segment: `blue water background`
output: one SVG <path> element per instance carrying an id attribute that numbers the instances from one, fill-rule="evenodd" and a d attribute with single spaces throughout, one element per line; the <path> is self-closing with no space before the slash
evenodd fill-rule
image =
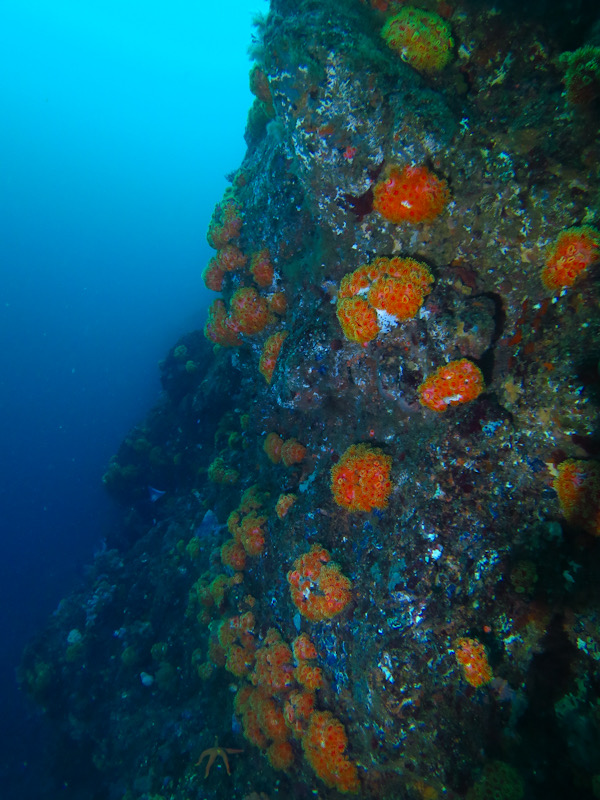
<path id="1" fill-rule="evenodd" d="M 223 176 L 239 167 L 244 153 L 243 128 L 252 99 L 247 87 L 252 13 L 268 11 L 266 0 L 230 0 L 225 4 L 175 0 L 168 3 L 124 0 L 4 0 L 0 6 L 0 311 L 0 609 L 0 705 L 4 721 L 0 729 L 0 779 L 3 797 L 41 797 L 39 733 L 15 687 L 15 668 L 25 643 L 78 580 L 116 515 L 101 486 L 101 474 L 123 437 L 159 397 L 158 362 L 181 333 L 202 326 L 211 295 L 201 283 L 201 272 L 212 252 L 204 239 L 211 213 L 227 184 Z"/>

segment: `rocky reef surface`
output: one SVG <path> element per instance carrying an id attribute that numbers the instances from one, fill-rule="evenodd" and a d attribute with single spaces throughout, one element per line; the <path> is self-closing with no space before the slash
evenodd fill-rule
<path id="1" fill-rule="evenodd" d="M 84 587 L 68 596 L 24 654 L 19 681 L 46 716 L 54 741 L 52 769 L 74 797 L 139 799 L 356 797 L 388 799 L 600 797 L 600 373 L 600 21 L 592 3 L 528 4 L 425 0 L 416 7 L 383 1 L 272 0 L 270 13 L 256 22 L 246 155 L 213 217 L 207 238 L 216 251 L 203 276 L 215 296 L 205 328 L 177 341 L 161 364 L 163 399 L 126 438 L 103 479 L 123 511 L 122 522 L 92 563 Z"/>

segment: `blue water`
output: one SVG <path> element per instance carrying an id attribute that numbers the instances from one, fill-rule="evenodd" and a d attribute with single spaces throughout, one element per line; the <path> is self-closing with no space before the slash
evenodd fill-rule
<path id="1" fill-rule="evenodd" d="M 204 238 L 212 210 L 227 185 L 224 175 L 239 167 L 244 153 L 243 129 L 250 102 L 247 49 L 253 12 L 269 10 L 265 0 L 231 0 L 226 4 L 179 0 L 167 3 L 132 0 L 3 0 L 0 6 L 0 146 L 2 169 L 0 184 L 0 608 L 0 708 L 7 723 L 0 727 L 0 796 L 40 798 L 43 787 L 40 730 L 16 689 L 14 671 L 25 643 L 76 581 L 110 526 L 115 512 L 99 481 L 106 464 L 131 426 L 140 420 L 160 394 L 157 363 L 180 335 L 202 325 L 210 297 L 200 278 L 211 252 Z"/>

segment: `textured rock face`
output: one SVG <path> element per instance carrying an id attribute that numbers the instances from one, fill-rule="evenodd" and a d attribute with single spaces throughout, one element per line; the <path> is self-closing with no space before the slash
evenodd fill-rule
<path id="1" fill-rule="evenodd" d="M 246 128 L 248 151 L 227 195 L 243 221 L 211 239 L 223 249 L 232 239 L 247 259 L 222 271 L 219 296 L 228 336 L 213 351 L 196 331 L 177 344 L 162 364 L 165 399 L 125 441 L 104 481 L 127 511 L 114 549 L 98 557 L 85 588 L 67 601 L 24 657 L 21 682 L 52 717 L 65 742 L 79 741 L 91 773 L 111 792 L 126 786 L 127 797 L 196 796 L 195 759 L 218 735 L 224 744 L 246 748 L 233 763 L 236 796 L 338 797 L 340 792 L 375 798 L 568 796 L 575 783 L 590 794 L 600 771 L 588 745 L 600 736 L 595 706 L 600 639 L 598 632 L 598 518 L 600 298 L 597 262 L 591 259 L 571 288 L 552 294 L 540 278 L 552 243 L 567 228 L 600 225 L 596 105 L 573 109 L 563 95 L 558 60 L 562 40 L 539 19 L 520 18 L 513 5 L 422 3 L 425 10 L 444 15 L 454 41 L 453 60 L 436 74 L 421 75 L 385 43 L 380 31 L 393 10 L 385 3 L 276 1 L 259 27 L 253 85 L 257 98 Z M 353 272 L 351 296 L 364 301 L 376 279 L 374 261 L 416 258 L 433 278 L 406 320 L 377 310 L 377 334 L 363 344 L 347 339 L 335 313 L 341 280 Z M 448 199 L 424 222 L 390 222 L 373 208 L 373 189 L 393 165 L 421 167 L 447 185 Z M 249 286 L 260 298 L 261 326 L 241 325 L 230 298 Z M 377 467 L 354 458 L 341 503 L 335 501 L 336 466 L 353 445 L 377 456 Z M 257 285 L 249 268 L 257 252 L 273 266 L 273 282 Z M 300 630 L 309 635 L 317 657 L 292 659 L 290 646 Z M 331 606 L 335 613 L 303 617 L 298 610 L 307 600 Z M 423 388 L 434 374 L 437 404 L 423 404 Z M 265 343 L 282 335 L 265 370 Z M 414 204 L 418 186 L 397 197 L 397 203 Z M 203 785 L 203 797 L 222 797 L 216 783 Z M 201 523 L 209 508 L 217 515 L 207 534 Z M 167 492 L 151 505 L 148 484 Z M 67 633 L 76 629 L 82 638 L 66 644 Z M 578 469 L 559 469 L 570 458 Z"/>

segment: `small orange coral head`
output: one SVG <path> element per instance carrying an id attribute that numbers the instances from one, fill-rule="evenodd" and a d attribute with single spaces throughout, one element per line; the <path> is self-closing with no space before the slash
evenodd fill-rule
<path id="1" fill-rule="evenodd" d="M 269 320 L 268 310 L 266 301 L 251 287 L 245 287 L 237 290 L 232 297 L 230 303 L 230 310 L 231 324 L 234 329 L 248 335 L 252 335 L 261 332 L 267 324 Z"/>
<path id="2" fill-rule="evenodd" d="M 295 503 L 297 499 L 296 495 L 292 493 L 282 494 L 278 498 L 275 509 L 277 517 L 281 520 L 285 517 L 290 509 Z"/>
<path id="3" fill-rule="evenodd" d="M 316 648 L 306 633 L 302 633 L 294 640 L 292 644 L 294 656 L 298 661 L 315 659 L 317 656 Z"/>
<path id="4" fill-rule="evenodd" d="M 227 651 L 225 668 L 230 672 L 237 677 L 244 677 L 249 674 L 254 662 L 254 653 L 253 648 L 247 648 L 237 644 L 232 644 Z"/>
<path id="5" fill-rule="evenodd" d="M 263 445 L 263 449 L 271 462 L 275 464 L 279 463 L 281 460 L 281 451 L 283 443 L 283 439 L 275 432 L 270 432 L 266 437 Z"/>
<path id="6" fill-rule="evenodd" d="M 263 527 L 267 521 L 267 517 L 259 517 L 252 512 L 244 517 L 241 522 L 239 539 L 246 553 L 251 556 L 258 556 L 264 551 L 265 541 L 265 532 Z"/>
<path id="7" fill-rule="evenodd" d="M 314 691 L 323 685 L 322 671 L 320 667 L 308 664 L 303 662 L 294 671 L 294 676 L 297 682 L 310 691 Z"/>
<path id="8" fill-rule="evenodd" d="M 274 276 L 274 271 L 271 263 L 269 250 L 266 248 L 252 255 L 250 270 L 256 283 L 260 287 L 267 287 L 272 284 Z"/>
<path id="9" fill-rule="evenodd" d="M 289 467 L 302 461 L 307 453 L 306 449 L 296 438 L 291 438 L 284 441 L 281 451 L 282 460 L 284 464 L 284 466 Z"/>
<path id="10" fill-rule="evenodd" d="M 330 553 L 318 545 L 313 545 L 309 552 L 295 560 L 292 570 L 288 572 L 287 578 L 293 602 L 304 617 L 313 621 L 331 619 L 342 611 L 351 600 L 351 581 L 341 573 L 337 564 L 330 563 Z"/>
<path id="11" fill-rule="evenodd" d="M 286 771 L 292 766 L 294 759 L 294 753 L 292 747 L 289 742 L 285 741 L 280 742 L 273 742 L 267 750 L 267 758 L 273 769 L 277 770 Z"/>
<path id="12" fill-rule="evenodd" d="M 389 478 L 392 461 L 381 449 L 364 444 L 350 446 L 331 470 L 331 489 L 336 503 L 350 511 L 370 511 L 374 508 L 382 509 L 386 507 L 392 486 Z"/>
<path id="13" fill-rule="evenodd" d="M 244 549 L 241 544 L 232 539 L 228 539 L 221 547 L 221 559 L 223 564 L 236 571 L 244 571 L 246 564 L 246 554 Z"/>
<path id="14" fill-rule="evenodd" d="M 420 403 L 438 412 L 444 412 L 448 407 L 465 403 L 474 400 L 484 391 L 485 387 L 482 373 L 476 365 L 467 359 L 461 359 L 449 363 L 439 368 L 422 383 L 418 388 Z"/>
<path id="15" fill-rule="evenodd" d="M 336 313 L 345 336 L 349 340 L 364 344 L 375 339 L 379 331 L 376 312 L 363 297 L 352 297 L 338 300 Z"/>
<path id="16" fill-rule="evenodd" d="M 356 765 L 344 754 L 347 744 L 347 737 L 343 724 L 329 712 L 316 711 L 311 715 L 308 729 L 302 740 L 302 746 L 307 760 L 316 774 L 328 787 L 337 789 L 340 793 L 357 793 L 360 787 Z"/>
<path id="17" fill-rule="evenodd" d="M 203 272 L 202 277 L 206 287 L 213 291 L 221 291 L 223 282 L 224 272 L 225 272 L 222 266 L 215 257 L 213 257 Z"/>
<path id="18" fill-rule="evenodd" d="M 478 688 L 490 682 L 493 677 L 492 671 L 489 665 L 484 645 L 476 639 L 466 638 L 462 638 L 456 641 L 456 648 L 455 655 L 457 662 L 461 665 L 465 680 L 473 687 Z"/>
<path id="19" fill-rule="evenodd" d="M 239 236 L 242 224 L 241 209 L 239 205 L 231 198 L 216 205 L 207 235 L 209 245 L 215 249 L 223 248 L 229 242 Z"/>
<path id="20" fill-rule="evenodd" d="M 265 692 L 260 691 L 253 694 L 250 704 L 256 712 L 260 726 L 264 734 L 270 739 L 281 742 L 287 740 L 289 735 L 289 731 L 285 721 L 282 708 Z"/>
<path id="21" fill-rule="evenodd" d="M 224 271 L 235 271 L 242 268 L 247 263 L 247 258 L 238 247 L 232 244 L 228 244 L 223 249 L 219 250 L 217 254 L 213 259 Z"/>
<path id="22" fill-rule="evenodd" d="M 231 485 L 237 482 L 239 478 L 239 474 L 238 471 L 227 466 L 223 458 L 217 457 L 210 464 L 207 471 L 207 476 L 209 480 L 215 483 L 227 485 Z"/>
<path id="23" fill-rule="evenodd" d="M 287 331 L 278 331 L 269 337 L 264 344 L 259 363 L 259 370 L 269 385 L 271 384 L 273 374 L 279 355 L 283 343 L 288 334 Z"/>
<path id="24" fill-rule="evenodd" d="M 376 278 L 372 284 L 368 296 L 369 301 L 376 309 L 384 311 L 400 321 L 404 321 L 413 318 L 418 312 L 430 290 L 433 277 L 425 265 L 411 258 L 378 259 L 383 263 L 385 273 Z"/>
<path id="25" fill-rule="evenodd" d="M 227 347 L 236 346 L 241 343 L 238 332 L 232 325 L 225 306 L 222 300 L 215 300 L 208 309 L 208 319 L 205 325 L 204 332 L 205 336 L 211 341 L 216 344 Z"/>
<path id="26" fill-rule="evenodd" d="M 386 219 L 394 223 L 409 222 L 431 222 L 443 211 L 449 199 L 448 185 L 444 180 L 439 179 L 424 166 L 406 166 L 402 169 L 392 165 L 387 171 L 383 179 L 373 187 L 374 201 L 372 207 Z"/>
<path id="27" fill-rule="evenodd" d="M 389 46 L 399 54 L 401 58 L 418 71 L 426 73 L 435 73 L 444 68 L 451 58 L 454 44 L 451 34 L 450 26 L 438 14 L 407 6 L 387 21 L 382 30 L 382 35 Z"/>
<path id="28" fill-rule="evenodd" d="M 257 650 L 256 655 L 255 669 L 251 677 L 252 682 L 255 686 L 262 687 L 274 693 L 281 691 L 292 685 L 293 681 L 293 675 L 292 652 L 288 645 L 284 642 L 276 629 L 269 629 L 262 646 Z"/>
<path id="29" fill-rule="evenodd" d="M 268 297 L 268 303 L 269 311 L 282 317 L 287 311 L 287 302 L 284 291 L 279 291 L 272 294 Z"/>
<path id="30" fill-rule="evenodd" d="M 287 725 L 295 734 L 301 734 L 305 729 L 308 721 L 314 709 L 315 693 L 304 690 L 299 691 L 295 690 L 290 693 L 284 704 L 284 715 Z"/>
<path id="31" fill-rule="evenodd" d="M 542 280 L 547 289 L 558 291 L 572 286 L 589 265 L 600 259 L 600 232 L 589 226 L 581 226 L 568 229 L 559 234 L 555 243 L 549 251 L 545 267 L 542 272 Z"/>
<path id="32" fill-rule="evenodd" d="M 554 487 L 558 495 L 562 510 L 565 517 L 570 523 L 581 527 L 589 533 L 595 536 L 600 536 L 600 462 L 569 459 L 560 464 L 558 468 L 558 475 L 554 482 Z"/>

